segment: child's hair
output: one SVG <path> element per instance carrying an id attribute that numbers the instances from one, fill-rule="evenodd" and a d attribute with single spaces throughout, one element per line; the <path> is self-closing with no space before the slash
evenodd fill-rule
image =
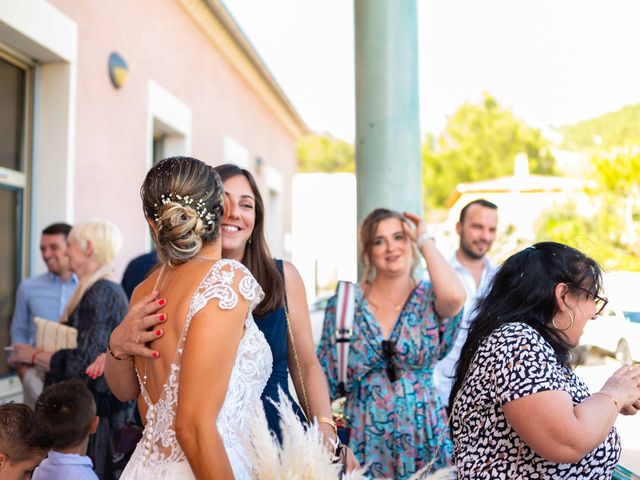
<path id="1" fill-rule="evenodd" d="M 50 429 L 40 416 L 35 413 L 28 405 L 11 402 L 0 406 L 0 451 L 10 463 L 15 465 L 32 457 L 36 454 L 45 455 L 52 445 L 52 438 Z"/>
<path id="2" fill-rule="evenodd" d="M 89 434 L 91 427 L 96 415 L 96 407 L 94 399 L 84 382 L 76 379 L 64 381 L 47 387 L 38 398 L 35 409 L 50 427 L 53 434 L 54 443 L 53 449 L 62 449 L 76 446 L 83 442 Z"/>

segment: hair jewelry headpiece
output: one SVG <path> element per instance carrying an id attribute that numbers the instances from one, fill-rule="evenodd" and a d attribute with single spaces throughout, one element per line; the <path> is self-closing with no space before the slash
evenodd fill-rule
<path id="1" fill-rule="evenodd" d="M 189 207 L 193 208 L 201 219 L 208 225 L 212 225 L 215 219 L 215 214 L 210 213 L 207 209 L 203 201 L 199 199 L 193 206 L 194 199 L 187 195 L 183 196 L 172 192 L 167 195 L 161 195 L 161 204 L 164 205 L 171 203 L 177 203 L 185 207 Z M 154 202 L 154 206 L 156 209 L 156 214 L 153 216 L 156 223 L 160 223 L 160 218 L 158 215 L 158 204 Z"/>

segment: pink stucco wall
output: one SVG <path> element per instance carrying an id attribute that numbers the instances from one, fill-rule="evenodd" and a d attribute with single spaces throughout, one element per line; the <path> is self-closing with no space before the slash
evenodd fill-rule
<path id="1" fill-rule="evenodd" d="M 192 155 L 215 165 L 223 161 L 223 137 L 228 134 L 248 149 L 252 160 L 259 156 L 284 176 L 284 231 L 290 231 L 291 178 L 295 169 L 295 140 L 235 69 L 216 48 L 183 8 L 172 0 L 100 1 L 50 0 L 50 2 L 78 24 L 78 41 L 75 188 L 75 219 L 104 218 L 114 221 L 125 233 L 125 246 L 116 263 L 118 276 L 129 259 L 145 250 L 145 224 L 140 206 L 139 189 L 147 168 L 149 142 L 147 97 L 149 79 L 157 82 L 192 110 Z M 107 65 L 109 54 L 114 51 L 120 53 L 129 65 L 129 79 L 121 90 L 113 89 L 108 76 Z"/>

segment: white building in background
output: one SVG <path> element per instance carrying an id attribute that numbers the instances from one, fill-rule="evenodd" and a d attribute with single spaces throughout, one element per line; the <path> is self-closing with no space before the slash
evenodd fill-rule
<path id="1" fill-rule="evenodd" d="M 320 294 L 330 292 L 339 280 L 357 281 L 357 221 L 356 180 L 354 174 L 346 173 L 306 173 L 294 175 L 292 190 L 292 261 L 299 271 L 306 287 L 308 300 L 310 302 Z"/>

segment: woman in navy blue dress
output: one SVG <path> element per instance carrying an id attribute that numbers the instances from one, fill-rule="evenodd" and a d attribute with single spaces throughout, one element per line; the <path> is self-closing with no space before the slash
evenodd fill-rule
<path id="1" fill-rule="evenodd" d="M 265 299 L 253 311 L 256 323 L 267 339 L 273 353 L 273 371 L 263 392 L 262 398 L 270 429 L 280 437 L 279 416 L 270 399 L 277 401 L 279 388 L 288 396 L 300 418 L 304 419 L 301 409 L 290 396 L 288 385 L 288 375 L 290 370 L 298 398 L 304 411 L 322 420 L 331 418 L 331 413 L 327 381 L 314 351 L 305 288 L 297 270 L 290 262 L 272 259 L 264 235 L 264 205 L 255 181 L 249 172 L 234 165 L 226 164 L 215 168 L 223 180 L 226 195 L 230 202 L 230 215 L 226 222 L 222 222 L 222 241 L 223 257 L 239 260 L 252 272 L 265 293 Z M 298 361 L 297 365 L 293 349 L 289 349 L 290 339 L 285 312 L 285 304 L 287 304 Z M 333 426 L 322 421 L 320 427 L 327 439 L 335 438 Z M 300 372 L 304 385 L 304 391 L 300 382 Z"/>
<path id="2" fill-rule="evenodd" d="M 251 173 L 234 165 L 226 164 L 215 168 L 222 178 L 230 209 L 229 217 L 222 225 L 222 257 L 239 260 L 249 269 L 265 292 L 265 299 L 253 311 L 254 317 L 271 348 L 273 356 L 273 371 L 263 392 L 262 398 L 270 430 L 280 438 L 281 434 L 278 413 L 270 400 L 278 401 L 279 388 L 289 397 L 299 418 L 304 419 L 303 409 L 310 418 L 316 418 L 327 444 L 336 440 L 335 425 L 332 420 L 327 381 L 316 355 L 313 343 L 305 289 L 299 273 L 290 262 L 272 259 L 264 235 L 264 205 L 256 183 Z M 146 347 L 145 343 L 158 338 L 157 333 L 163 331 L 154 327 L 167 318 L 155 313 L 161 308 L 161 299 L 149 296 L 132 307 L 120 326 L 112 334 L 109 346 L 115 355 L 121 358 L 135 355 L 153 358 L 155 352 Z M 126 392 L 127 382 L 136 380 L 120 375 L 112 375 L 109 384 L 114 393 Z M 288 387 L 289 370 L 302 408 L 293 400 Z M 349 470 L 358 465 L 350 450 L 347 457 Z M 289 312 L 290 332 L 285 312 L 285 304 Z M 118 363 L 109 358 L 107 368 Z"/>

